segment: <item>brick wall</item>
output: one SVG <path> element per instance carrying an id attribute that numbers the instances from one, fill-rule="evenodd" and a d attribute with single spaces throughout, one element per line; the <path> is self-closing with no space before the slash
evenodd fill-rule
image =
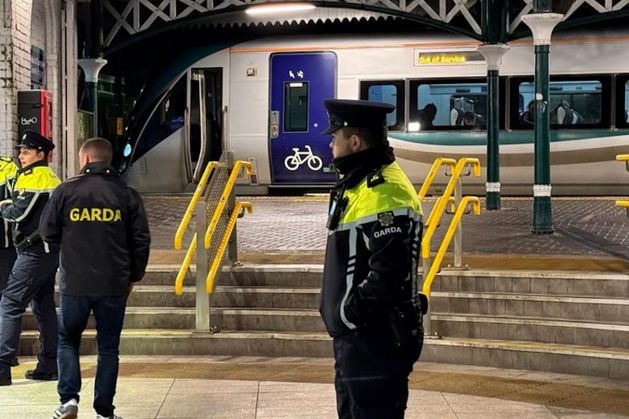
<path id="1" fill-rule="evenodd" d="M 31 1 L 27 0 L 16 1 L 12 0 L 0 0 L 2 7 L 2 25 L 0 29 L 0 154 L 11 154 L 17 139 L 17 93 L 18 89 L 30 88 L 30 37 Z"/>
<path id="2" fill-rule="evenodd" d="M 61 21 L 60 12 L 63 0 L 40 0 L 33 2 L 29 0 L 0 0 L 0 10 L 3 14 L 0 30 L 0 154 L 11 154 L 18 139 L 17 118 L 17 90 L 31 89 L 31 46 L 33 45 L 45 51 L 46 65 L 46 73 L 45 88 L 51 91 L 53 96 L 53 137 L 58 146 L 62 137 L 61 116 L 61 96 L 60 63 L 61 53 L 60 35 Z M 60 167 L 63 157 L 59 146 L 52 164 L 54 168 Z"/>

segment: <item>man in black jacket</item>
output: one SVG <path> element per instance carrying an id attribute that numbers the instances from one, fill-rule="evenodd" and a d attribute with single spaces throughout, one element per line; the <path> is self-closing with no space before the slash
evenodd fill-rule
<path id="1" fill-rule="evenodd" d="M 60 244 L 60 268 L 61 272 L 58 363 L 59 371 L 58 391 L 62 405 L 53 413 L 53 418 L 73 418 L 77 416 L 81 376 L 78 356 L 81 336 L 86 326 L 89 315 L 92 311 L 96 320 L 98 355 L 93 408 L 97 411 L 97 418 L 115 418 L 113 400 L 117 381 L 119 346 L 127 299 L 134 283 L 142 279 L 148 260 L 150 241 L 148 225 L 142 201 L 137 192 L 125 185 L 111 166 L 112 146 L 105 138 L 91 138 L 84 143 L 79 154 L 82 169 L 81 174 L 62 183 L 53 194 L 41 218 L 40 234 L 47 242 Z"/>
<path id="2" fill-rule="evenodd" d="M 333 339 L 335 362 L 335 384 L 338 416 L 342 419 L 403 419 L 408 395 L 408 377 L 420 354 L 423 342 L 422 311 L 427 308 L 425 299 L 418 294 L 417 272 L 422 226 L 422 209 L 413 185 L 397 163 L 387 140 L 386 115 L 394 109 L 393 105 L 359 100 L 325 100 L 331 124 L 323 133 L 332 135 L 331 149 L 339 179 L 333 191 L 329 212 L 327 243 L 322 286 L 320 312 L 328 332 Z"/>

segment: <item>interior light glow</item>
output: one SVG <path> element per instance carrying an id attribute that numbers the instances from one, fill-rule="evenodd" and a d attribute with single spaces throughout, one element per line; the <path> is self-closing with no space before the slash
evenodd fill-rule
<path id="1" fill-rule="evenodd" d="M 420 131 L 421 127 L 421 124 L 418 122 L 409 122 L 408 124 L 407 131 L 410 132 L 416 132 Z"/>
<path id="2" fill-rule="evenodd" d="M 280 13 L 288 12 L 303 11 L 315 9 L 315 5 L 306 3 L 277 3 L 275 4 L 270 4 L 256 5 L 248 7 L 245 12 L 249 15 L 262 15 Z"/>

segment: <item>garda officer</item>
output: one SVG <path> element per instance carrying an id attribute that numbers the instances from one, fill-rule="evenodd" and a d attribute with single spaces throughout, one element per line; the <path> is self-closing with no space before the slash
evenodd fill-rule
<path id="1" fill-rule="evenodd" d="M 53 194 L 41 218 L 40 233 L 47 242 L 60 244 L 60 287 L 59 348 L 58 355 L 59 375 L 58 392 L 62 403 L 52 415 L 53 419 L 76 418 L 78 411 L 79 393 L 81 389 L 81 375 L 78 355 L 81 338 L 91 311 L 96 319 L 98 355 L 93 406 L 99 418 L 120 419 L 114 413 L 113 401 L 118 373 L 119 344 L 127 299 L 134 283 L 142 279 L 148 260 L 150 241 L 148 225 L 142 201 L 137 192 L 124 184 L 111 166 L 112 145 L 104 138 L 91 138 L 84 143 L 79 154 L 82 170 L 79 176 L 66 180 Z"/>
<path id="2" fill-rule="evenodd" d="M 0 221 L 0 301 L 2 297 L 2 292 L 6 287 L 8 278 L 16 258 L 16 254 L 10 234 L 11 234 L 8 222 L 5 220 Z M 0 157 L 0 201 L 10 199 L 11 193 L 18 169 L 17 165 L 11 157 Z"/>
<path id="3" fill-rule="evenodd" d="M 329 230 L 325 260 L 320 311 L 328 332 L 333 338 L 335 361 L 335 385 L 339 418 L 403 418 L 408 396 L 408 376 L 420 354 L 423 342 L 422 311 L 426 309 L 425 297 L 420 300 L 417 288 L 417 273 L 422 224 L 422 211 L 414 187 L 398 165 L 387 140 L 386 114 L 395 108 L 389 104 L 354 100 L 325 100 L 331 125 L 322 133 L 333 135 L 330 145 L 339 179 L 331 195 L 328 225 Z"/>
<path id="4" fill-rule="evenodd" d="M 16 253 L 11 236 L 11 230 L 7 221 L 3 219 L 0 222 L 0 301 L 2 298 L 2 292 L 6 287 L 9 276 L 16 259 Z M 18 167 L 13 158 L 8 156 L 4 157 L 0 157 L 0 201 L 12 198 L 11 194 L 17 173 Z M 11 363 L 11 367 L 19 365 L 17 358 L 14 358 Z"/>
<path id="5" fill-rule="evenodd" d="M 10 364 L 16 355 L 21 331 L 21 317 L 29 303 L 37 320 L 40 337 L 40 348 L 37 356 L 38 362 L 35 369 L 27 371 L 25 378 L 39 380 L 57 380 L 56 354 L 57 350 L 57 321 L 54 300 L 55 275 L 58 265 L 58 251 L 56 247 L 43 241 L 37 231 L 41 214 L 53 189 L 61 182 L 48 165 L 47 159 L 48 153 L 55 147 L 51 141 L 35 132 L 27 131 L 18 147 L 21 166 L 12 193 L 11 199 L 0 202 L 0 211 L 4 220 L 12 224 L 12 237 L 18 254 L 0 304 L 0 385 L 11 385 Z"/>

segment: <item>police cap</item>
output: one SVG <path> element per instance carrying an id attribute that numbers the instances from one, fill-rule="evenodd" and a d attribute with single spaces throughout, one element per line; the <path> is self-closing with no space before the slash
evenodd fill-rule
<path id="1" fill-rule="evenodd" d="M 375 102 L 363 100 L 350 100 L 331 99 L 324 100 L 324 104 L 327 109 L 329 117 L 329 127 L 321 133 L 324 135 L 330 134 L 341 128 L 348 127 L 371 127 L 382 128 L 386 126 L 386 115 L 394 110 L 395 106 L 387 103 Z"/>
<path id="2" fill-rule="evenodd" d="M 55 145 L 47 138 L 34 131 L 25 131 L 21 139 L 21 143 L 16 146 L 16 148 L 28 148 L 37 150 L 45 152 L 49 152 L 55 148 Z"/>

